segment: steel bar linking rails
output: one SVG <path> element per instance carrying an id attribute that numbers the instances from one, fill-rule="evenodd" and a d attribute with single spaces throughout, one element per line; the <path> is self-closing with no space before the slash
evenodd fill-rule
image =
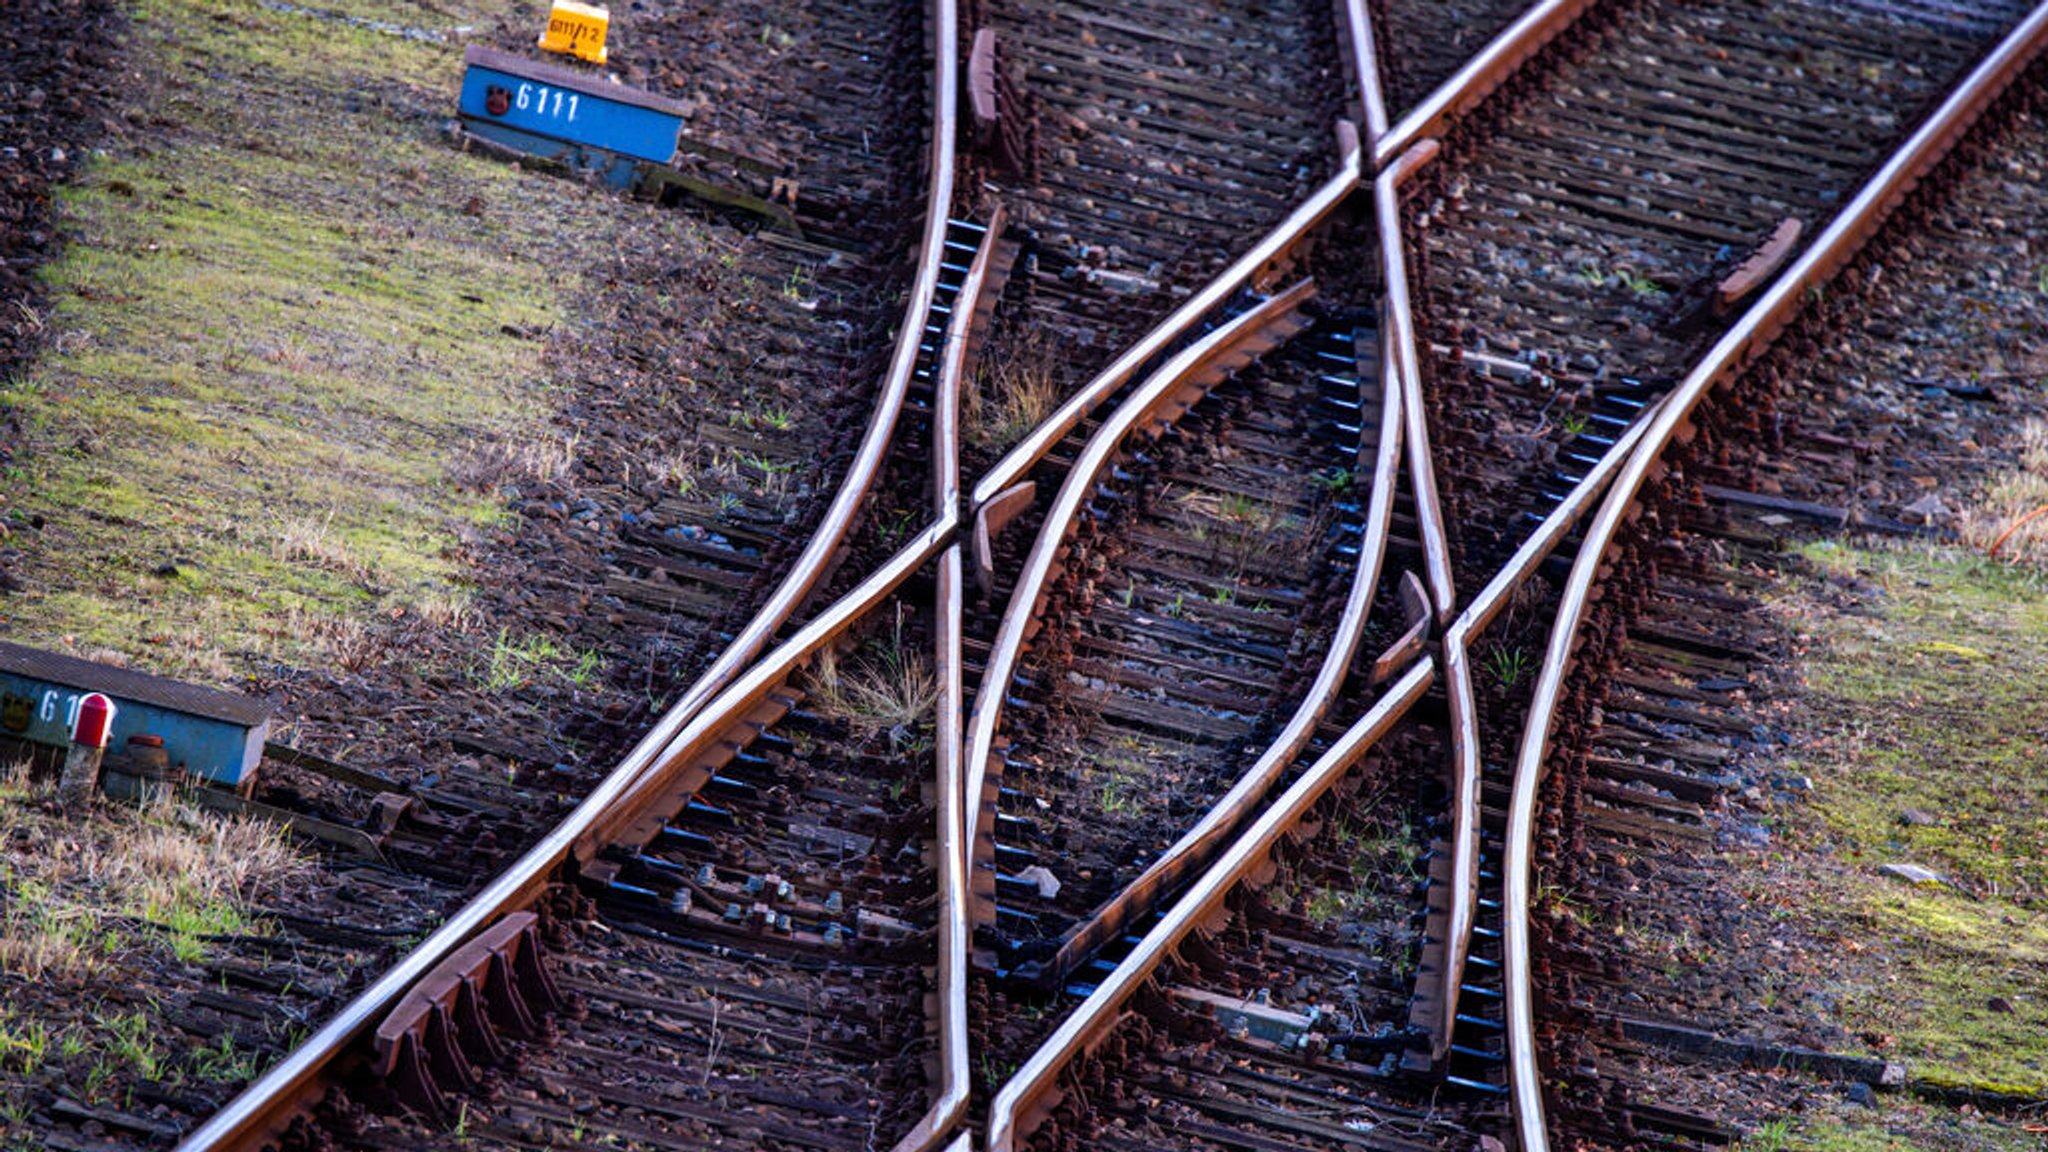
<path id="1" fill-rule="evenodd" d="M 1757 361 L 1797 313 L 1807 292 L 1831 279 L 1881 228 L 1885 219 L 1960 140 L 1974 122 L 2048 46 L 2048 4 L 2041 5 L 2000 42 L 1836 217 L 1829 227 L 1714 346 L 1666 399 L 1608 492 L 1588 530 L 1566 584 L 1534 692 L 1516 766 L 1504 855 L 1504 957 L 1507 970 L 1507 1035 L 1512 1094 L 1521 1149 L 1542 1152 L 1548 1147 L 1536 1058 L 1530 985 L 1530 929 L 1528 917 L 1537 798 L 1563 685 L 1599 572 L 1621 526 L 1629 519 L 1637 497 L 1670 444 L 1687 436 L 1689 416 L 1711 389 Z"/>
<path id="2" fill-rule="evenodd" d="M 1425 137 L 1442 137 L 1449 124 L 1479 106 L 1526 62 L 1573 25 L 1597 0 L 1543 0 L 1533 5 L 1413 109 L 1409 110 L 1377 143 L 1372 159 L 1372 170 L 1381 171 Z"/>
<path id="3" fill-rule="evenodd" d="M 972 854 L 978 835 L 984 788 L 1001 708 L 1067 532 L 1099 477 L 1127 436 L 1149 418 L 1155 407 L 1179 390 L 1184 379 L 1248 335 L 1260 331 L 1267 323 L 1294 312 L 1313 295 L 1313 283 L 1304 281 L 1228 322 L 1170 358 L 1107 417 L 1068 472 L 1018 577 L 985 666 L 969 720 L 966 753 L 967 784 L 966 849 Z"/>
<path id="4" fill-rule="evenodd" d="M 700 747 L 731 713 L 702 714 L 703 706 L 740 696 L 770 668 L 792 668 L 829 638 L 828 624 L 843 623 L 881 599 L 949 540 L 957 523 L 950 510 L 830 611 L 779 648 L 776 656 L 734 684 L 738 670 L 768 642 L 821 574 L 825 559 L 843 538 L 881 462 L 905 395 L 937 278 L 952 195 L 958 61 L 957 0 L 934 0 L 933 141 L 919 270 L 881 402 L 851 469 L 820 529 L 788 577 L 733 646 L 655 726 L 569 816 L 396 965 L 350 1001 L 312 1035 L 180 1142 L 182 1152 L 256 1148 L 282 1132 L 330 1063 L 340 1058 L 424 975 L 500 915 L 533 899 L 577 845 L 588 846 L 614 805 L 650 795 L 645 776 L 684 759 L 675 749 L 695 736 Z"/>
<path id="5" fill-rule="evenodd" d="M 972 504 L 978 509 L 1021 480 L 1074 426 L 1124 384 L 1135 372 L 1286 253 L 1297 241 L 1345 200 L 1360 179 L 1362 160 L 1360 149 L 1346 149 L 1338 171 L 1261 240 L 1106 367 L 1015 446 L 977 482 L 972 492 Z"/>
<path id="6" fill-rule="evenodd" d="M 1321 796 L 1350 770 L 1426 693 L 1435 676 L 1434 660 L 1424 655 L 1292 785 L 1180 898 L 1134 949 L 1000 1089 L 989 1108 L 987 1151 L 1008 1152 L 1039 1118 L 1040 1103 L 1070 1061 L 1117 1024 L 1122 1006 L 1193 929 L 1221 911 L 1224 897 Z"/>

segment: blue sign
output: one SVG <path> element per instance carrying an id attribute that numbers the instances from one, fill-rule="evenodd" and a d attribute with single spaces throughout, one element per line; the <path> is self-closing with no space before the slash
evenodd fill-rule
<path id="1" fill-rule="evenodd" d="M 82 697 L 99 690 L 115 702 L 116 712 L 107 748 L 114 753 L 123 752 L 131 735 L 160 736 L 171 763 L 216 783 L 237 788 L 250 778 L 261 760 L 269 725 L 268 707 L 260 701 L 0 641 L 0 737 L 66 749 Z"/>
<path id="2" fill-rule="evenodd" d="M 472 47 L 467 53 L 459 109 L 469 121 L 580 144 L 660 164 L 669 164 L 675 157 L 682 125 L 682 106 L 638 90 L 585 77 L 561 69 L 527 63 L 509 55 Z"/>

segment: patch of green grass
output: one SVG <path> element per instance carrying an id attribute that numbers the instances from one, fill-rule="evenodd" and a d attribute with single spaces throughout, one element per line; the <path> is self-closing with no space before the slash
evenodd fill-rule
<path id="1" fill-rule="evenodd" d="M 193 1074 L 201 1080 L 219 1083 L 242 1083 L 254 1078 L 260 1067 L 260 1062 L 255 1053 L 236 1050 L 234 1037 L 223 1033 L 214 1046 L 194 1049 L 188 1056 L 188 1062 Z"/>
<path id="2" fill-rule="evenodd" d="M 1798 768 L 1816 780 L 1811 803 L 1792 812 L 1800 833 L 1828 843 L 1850 870 L 1820 905 L 1827 927 L 1877 953 L 1883 962 L 1843 999 L 1843 1022 L 1858 1033 L 1883 1038 L 1887 1056 L 1906 1059 L 1914 1078 L 1936 1084 L 2029 1094 L 2048 1088 L 2048 823 L 2048 693 L 2048 590 L 2037 577 L 1963 553 L 1919 544 L 1868 548 L 1825 541 L 1805 549 L 1824 581 L 1793 610 L 1808 642 L 1806 715 L 1817 718 L 1801 736 Z M 1952 886 L 1910 887 L 1876 872 L 1889 862 L 1920 863 L 1953 879 Z"/>
<path id="3" fill-rule="evenodd" d="M 584 189 L 450 150 L 439 134 L 461 66 L 460 43 L 435 44 L 227 0 L 134 0 L 131 48 L 142 76 L 131 98 L 165 123 L 147 150 L 115 147 L 56 197 L 68 248 L 41 272 L 52 302 L 45 354 L 23 376 L 0 385 L 0 409 L 13 410 L 29 431 L 10 484 L 17 508 L 49 522 L 27 551 L 28 592 L 10 601 L 10 639 L 119 653 L 152 670 L 219 680 L 258 660 L 322 661 L 335 655 L 323 620 L 370 620 L 450 586 L 459 531 L 502 519 L 496 490 L 460 473 L 468 446 L 525 442 L 550 405 L 531 332 L 554 324 L 577 277 L 545 222 L 583 216 Z M 325 0 L 310 7 L 401 24 L 420 24 L 423 10 L 385 0 Z M 476 23 L 500 10 L 491 0 L 459 0 L 430 14 L 437 23 Z"/>
<path id="4" fill-rule="evenodd" d="M 2026 1132 L 2019 1122 L 1954 1109 L 1909 1097 L 1886 1097 L 1880 1110 L 1851 1105 L 1817 1109 L 1801 1115 L 1771 1121 L 1736 1145 L 1735 1152 L 1930 1152 L 1935 1149 L 1957 1152 L 2039 1152 L 2039 1135 Z M 1939 1132 L 1941 1137 L 1929 1140 L 1929 1134 Z"/>
<path id="5" fill-rule="evenodd" d="M 501 629 L 487 654 L 476 680 L 488 691 L 501 692 L 517 689 L 539 680 L 551 680 L 579 688 L 589 688 L 595 684 L 603 665 L 603 658 L 595 651 L 577 649 L 540 634 L 513 635 Z"/>
<path id="6" fill-rule="evenodd" d="M 93 1023 L 101 1031 L 105 1054 L 113 1060 L 126 1065 L 133 1075 L 145 1080 L 155 1080 L 163 1066 L 163 1057 L 153 1034 L 153 1023 L 148 1013 L 137 1010 L 130 1012 L 95 1016 Z"/>

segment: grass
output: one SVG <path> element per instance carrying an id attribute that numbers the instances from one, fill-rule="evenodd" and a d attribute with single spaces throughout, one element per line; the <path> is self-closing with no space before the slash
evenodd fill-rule
<path id="1" fill-rule="evenodd" d="M 2028 571 L 1993 563 L 1970 551 L 1917 545 L 1857 546 L 1823 541 L 1805 550 L 1827 583 L 1784 607 L 1807 644 L 1809 730 L 1798 733 L 1800 754 L 1789 767 L 1815 779 L 1811 803 L 1793 812 L 1797 834 L 1827 844 L 1845 867 L 1818 904 L 1824 933 L 1855 941 L 1876 959 L 1843 989 L 1842 1021 L 1928 1083 L 2011 1092 L 2048 1093 L 2048 862 L 2048 703 L 2038 686 L 2048 679 L 2048 585 Z M 1951 877 L 1952 885 L 1915 889 L 1877 874 L 1888 862 L 1917 862 Z M 1858 595 L 1854 613 L 1831 608 L 1838 587 Z M 1908 808 L 1929 815 L 1932 822 L 1902 820 Z"/>
<path id="2" fill-rule="evenodd" d="M 1490 649 L 1484 664 L 1501 688 L 1511 691 L 1534 670 L 1534 660 L 1526 650 L 1517 646 L 1495 645 Z"/>
<path id="3" fill-rule="evenodd" d="M 2027 564 L 2038 570 L 2048 565 L 2048 513 L 2025 521 L 2026 516 L 2048 506 L 2048 424 L 2030 419 L 2023 425 L 2019 439 L 2021 453 L 2016 467 L 1994 478 L 1981 490 L 1959 518 L 1957 529 L 1964 542 L 1987 554 L 1996 545 L 2001 559 Z"/>
<path id="4" fill-rule="evenodd" d="M 1168 782 L 1169 776 L 1155 777 L 1155 767 L 1165 756 L 1164 750 L 1130 735 L 1120 735 L 1111 744 L 1098 750 L 1093 759 L 1091 779 L 1088 789 L 1097 810 L 1106 817 L 1130 817 L 1142 814 L 1148 800 L 1164 799 L 1154 795 L 1156 789 Z"/>
<path id="5" fill-rule="evenodd" d="M 2028 1133 L 2021 1122 L 1907 1098 L 1887 1100 L 1881 1110 L 1852 1105 L 1818 1108 L 1800 1115 L 1772 1120 L 1749 1134 L 1734 1147 L 1734 1152 L 1981 1152 L 2037 1152 L 2041 1145 L 2039 1133 Z"/>
<path id="6" fill-rule="evenodd" d="M 251 819 L 219 817 L 167 802 L 138 809 L 106 807 L 84 825 L 43 815 L 37 807 L 41 795 L 16 777 L 0 790 L 0 836 L 12 844 L 8 858 L 0 867 L 0 973 L 37 981 L 78 982 L 99 976 L 136 950 L 157 950 L 183 963 L 204 959 L 212 936 L 255 934 L 265 929 L 250 911 L 249 897 L 304 874 L 312 866 L 275 826 Z"/>
<path id="7" fill-rule="evenodd" d="M 818 654 L 808 676 L 823 715 L 845 722 L 864 741 L 888 733 L 892 744 L 902 750 L 926 746 L 940 687 L 926 655 L 905 644 L 904 624 L 900 611 L 889 634 L 867 642 L 846 668 L 841 668 L 839 656 L 829 647 Z"/>
<path id="8" fill-rule="evenodd" d="M 1059 373 L 1059 352 L 1050 336 L 1036 331 L 984 357 L 971 385 L 963 388 L 961 420 L 963 438 L 971 448 L 998 453 L 1014 445 L 1055 411 L 1063 397 Z"/>
<path id="9" fill-rule="evenodd" d="M 220 681 L 272 659 L 318 663 L 334 656 L 327 620 L 367 621 L 450 594 L 462 533 L 499 518 L 497 490 L 464 484 L 452 446 L 482 444 L 501 454 L 511 475 L 560 476 L 576 459 L 576 439 L 534 432 L 551 405 L 532 333 L 552 326 L 580 282 L 545 223 L 577 216 L 585 190 L 449 150 L 438 135 L 460 68 L 460 43 L 434 44 L 229 0 L 133 0 L 134 101 L 162 123 L 147 150 L 115 145 L 57 198 L 58 221 L 72 242 L 42 273 L 51 301 L 44 355 L 22 378 L 0 383 L 0 406 L 22 422 L 26 441 L 8 485 L 15 515 L 40 514 L 48 526 L 26 542 L 27 593 L 9 600 L 0 627 L 25 643 L 116 652 L 153 671 Z M 401 25 L 420 22 L 417 7 L 372 0 L 313 5 Z M 492 0 L 460 0 L 433 13 L 452 27 L 499 12 Z"/>
<path id="10" fill-rule="evenodd" d="M 547 681 L 587 690 L 597 684 L 604 661 L 599 653 L 562 644 L 551 637 L 539 634 L 514 635 L 502 628 L 485 656 L 475 678 L 480 686 L 489 692 L 505 692 L 525 687 L 537 681 Z"/>

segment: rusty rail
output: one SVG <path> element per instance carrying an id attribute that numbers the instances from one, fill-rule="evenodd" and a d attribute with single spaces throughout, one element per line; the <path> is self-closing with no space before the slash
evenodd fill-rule
<path id="1" fill-rule="evenodd" d="M 1461 68 L 1397 121 L 1375 145 L 1371 164 L 1375 173 L 1385 169 L 1425 137 L 1443 137 L 1451 123 L 1470 113 L 1516 74 L 1520 67 L 1573 26 L 1599 0 L 1539 0 Z"/>
<path id="2" fill-rule="evenodd" d="M 1925 175 L 1941 162 L 1990 106 L 2048 47 L 2048 4 L 2040 5 L 2000 42 L 1843 209 L 1826 230 L 1710 350 L 1643 425 L 1647 429 L 1608 490 L 1578 552 L 1553 625 L 1516 761 L 1503 863 L 1507 1031 L 1512 1094 L 1520 1147 L 1526 1152 L 1541 1152 L 1549 1147 L 1535 1049 L 1528 914 L 1537 795 L 1545 773 L 1556 710 L 1593 591 L 1620 528 L 1631 517 L 1637 497 L 1670 446 L 1690 438 L 1690 416 L 1707 394 L 1758 361 L 1796 316 L 1809 292 L 1831 280 L 1879 231 Z"/>
<path id="3" fill-rule="evenodd" d="M 1346 147 L 1338 172 L 1257 243 L 1083 386 L 982 476 L 972 490 L 972 506 L 981 510 L 1020 481 L 1064 436 L 1146 364 L 1198 324 L 1233 293 L 1261 276 L 1269 275 L 1305 235 L 1348 197 L 1362 173 L 1361 149 Z"/>
<path id="4" fill-rule="evenodd" d="M 965 764 L 967 772 L 966 848 L 972 853 L 978 836 L 983 792 L 995 745 L 1002 703 L 1021 656 L 1038 626 L 1044 595 L 1060 562 L 1064 542 L 1103 469 L 1109 465 L 1128 436 L 1153 423 L 1171 423 L 1221 378 L 1219 367 L 1234 366 L 1246 345 L 1261 340 L 1278 325 L 1290 325 L 1282 338 L 1293 336 L 1299 308 L 1313 296 L 1313 282 L 1303 281 L 1222 326 L 1169 359 L 1107 417 L 1068 472 L 1020 573 L 985 665 L 982 681 L 969 717 Z"/>
<path id="5" fill-rule="evenodd" d="M 936 293 L 944 251 L 944 237 L 953 202 L 959 72 L 957 0 L 932 0 L 935 57 L 931 85 L 933 125 L 925 200 L 926 210 L 916 273 L 883 387 L 853 461 L 821 523 L 774 592 L 716 660 L 678 700 L 663 721 L 693 713 L 736 676 L 742 667 L 766 648 L 783 625 L 833 568 L 832 557 L 844 542 L 881 468 L 910 388 L 924 323 Z"/>
<path id="6" fill-rule="evenodd" d="M 1382 372 L 1382 406 L 1377 446 L 1371 468 L 1372 484 L 1354 576 L 1342 612 L 1314 680 L 1286 724 L 1239 779 L 1201 818 L 1132 882 L 1063 939 L 1052 968 L 1062 977 L 1103 945 L 1116 938 L 1178 884 L 1205 865 L 1262 802 L 1278 779 L 1306 746 L 1335 703 L 1349 675 L 1377 591 L 1390 528 L 1402 440 L 1402 393 L 1391 373 Z"/>
<path id="7" fill-rule="evenodd" d="M 939 557 L 934 660 L 939 689 L 935 707 L 934 746 L 937 807 L 936 866 L 941 910 L 936 968 L 940 1090 L 924 1118 L 895 1145 L 894 1152 L 930 1152 L 964 1119 L 970 1095 L 967 991 L 969 934 L 963 778 L 960 761 L 963 720 L 962 639 L 963 629 L 962 547 L 955 539 Z M 991 214 L 983 242 L 962 285 L 947 330 L 934 399 L 932 450 L 934 516 L 943 521 L 957 520 L 960 490 L 959 445 L 960 403 L 973 318 L 1005 220 L 1000 205 Z"/>
<path id="8" fill-rule="evenodd" d="M 1258 806 L 1324 720 L 1346 681 L 1377 591 L 1391 523 L 1404 425 L 1403 406 L 1407 394 L 1384 364 L 1377 365 L 1382 383 L 1381 416 L 1376 452 L 1370 466 L 1372 487 L 1361 537 L 1357 567 L 1342 612 L 1314 680 L 1286 724 L 1255 761 L 1210 809 L 1135 880 L 1064 937 L 1053 963 L 1054 972 L 1062 977 L 1104 944 L 1117 937 L 1175 887 L 1208 862 Z M 1366 133 L 1365 146 L 1369 149 L 1388 126 L 1364 0 L 1346 0 L 1344 15 Z M 1358 474 L 1368 471 L 1361 452 Z M 1387 353 L 1384 325 L 1380 352 Z"/>
<path id="9" fill-rule="evenodd" d="M 741 668 L 767 645 L 827 569 L 827 560 L 846 535 L 880 467 L 905 399 L 936 285 L 953 195 L 958 63 L 957 0 L 933 0 L 932 128 L 925 217 L 916 276 L 883 392 L 855 460 L 824 520 L 786 579 L 724 654 L 567 818 L 390 970 L 341 1008 L 321 1028 L 179 1143 L 182 1152 L 259 1148 L 274 1138 L 324 1090 L 328 1068 L 343 1060 L 419 982 L 501 916 L 528 907 L 570 857 L 588 861 L 629 818 L 634 806 L 656 798 L 663 783 L 706 746 L 728 718 L 762 700 L 767 689 L 880 600 L 942 548 L 957 526 L 956 502 L 886 565 L 743 677 Z"/>
<path id="10" fill-rule="evenodd" d="M 1057 1077 L 1072 1059 L 1101 1040 L 1121 1020 L 1123 1006 L 1190 932 L 1223 912 L 1224 897 L 1264 858 L 1280 835 L 1295 825 L 1314 803 L 1421 700 L 1435 678 L 1434 660 L 1424 655 L 1358 720 L 1186 891 L 1134 949 L 1000 1089 L 989 1108 L 987 1152 L 1009 1152 L 1056 1104 Z"/>

